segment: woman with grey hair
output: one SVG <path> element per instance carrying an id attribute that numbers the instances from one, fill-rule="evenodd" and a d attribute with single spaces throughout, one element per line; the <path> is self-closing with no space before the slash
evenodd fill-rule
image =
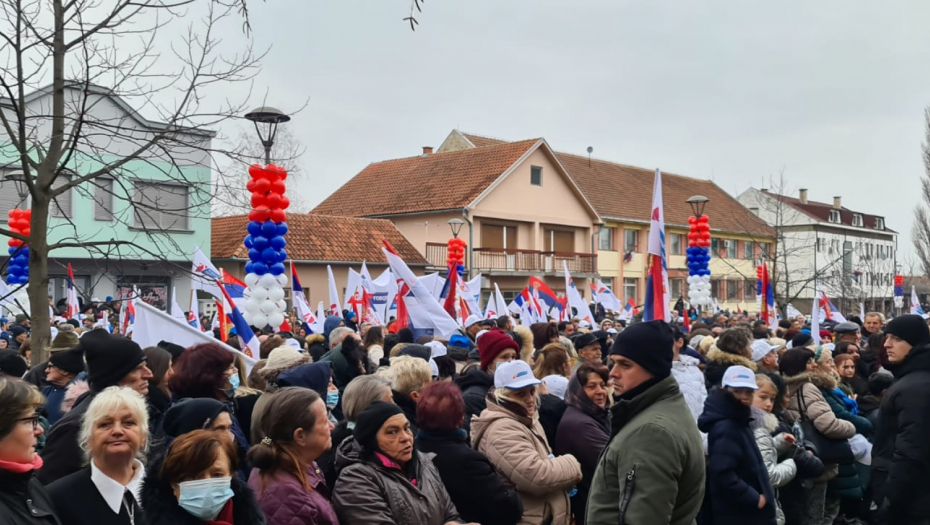
<path id="1" fill-rule="evenodd" d="M 363 375 L 352 380 L 347 386 L 341 397 L 345 420 L 339 423 L 331 433 L 332 441 L 332 447 L 317 459 L 317 464 L 326 476 L 327 486 L 334 488 L 337 476 L 335 468 L 335 453 L 338 446 L 347 438 L 352 436 L 357 416 L 374 401 L 383 401 L 393 403 L 393 397 L 390 380 L 380 375 Z"/>
<path id="2" fill-rule="evenodd" d="M 133 525 L 143 522 L 139 496 L 144 475 L 144 467 L 141 461 L 148 446 L 148 416 L 144 398 L 133 389 L 124 387 L 110 387 L 105 389 L 92 400 L 82 421 L 79 440 L 87 464 L 86 468 L 57 480 L 47 487 L 60 519 L 70 525 Z"/>

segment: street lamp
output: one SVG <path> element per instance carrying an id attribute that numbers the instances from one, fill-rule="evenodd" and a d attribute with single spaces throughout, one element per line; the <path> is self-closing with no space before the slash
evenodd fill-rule
<path id="1" fill-rule="evenodd" d="M 465 222 L 457 218 L 453 218 L 448 221 L 448 225 L 450 226 L 453 236 L 453 238 L 457 238 Z"/>
<path id="2" fill-rule="evenodd" d="M 690 206 L 694 216 L 700 218 L 703 214 L 705 207 L 710 199 L 702 195 L 693 195 L 686 201 Z"/>
<path id="3" fill-rule="evenodd" d="M 290 117 L 274 107 L 265 106 L 254 109 L 245 115 L 246 119 L 252 121 L 255 126 L 256 131 L 264 148 L 266 165 L 271 163 L 271 149 L 273 145 L 278 125 L 289 121 Z"/>

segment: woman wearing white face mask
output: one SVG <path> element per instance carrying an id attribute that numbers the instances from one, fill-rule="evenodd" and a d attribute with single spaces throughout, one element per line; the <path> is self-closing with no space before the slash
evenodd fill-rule
<path id="1" fill-rule="evenodd" d="M 246 484 L 234 476 L 238 461 L 235 446 L 224 433 L 210 430 L 195 430 L 179 437 L 172 443 L 162 463 L 152 464 L 142 488 L 142 505 L 145 509 L 145 519 L 139 525 L 201 525 L 209 523 L 216 525 L 266 525 L 266 520 L 251 491 Z"/>
<path id="2" fill-rule="evenodd" d="M 108 387 L 96 396 L 90 404 L 82 422 L 79 441 L 88 464 L 86 468 L 57 480 L 47 487 L 59 517 L 63 523 L 78 525 L 133 525 L 143 522 L 143 512 L 139 503 L 141 486 L 145 473 L 140 458 L 144 456 L 148 439 L 148 416 L 144 399 L 137 391 L 126 387 Z"/>

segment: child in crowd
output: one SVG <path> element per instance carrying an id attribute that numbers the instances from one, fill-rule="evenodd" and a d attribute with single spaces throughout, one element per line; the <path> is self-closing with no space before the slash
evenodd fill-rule
<path id="1" fill-rule="evenodd" d="M 764 374 L 756 374 L 755 378 L 758 389 L 754 392 L 752 414 L 753 420 L 752 425 L 753 433 L 767 471 L 770 481 L 775 491 L 791 482 L 797 474 L 797 466 L 792 456 L 796 441 L 793 435 L 787 432 L 775 433 L 778 426 L 778 418 L 772 413 L 778 394 L 778 389 L 770 377 Z M 779 525 L 785 525 L 785 516 L 776 498 L 776 520 Z M 780 456 L 785 459 L 779 461 Z"/>

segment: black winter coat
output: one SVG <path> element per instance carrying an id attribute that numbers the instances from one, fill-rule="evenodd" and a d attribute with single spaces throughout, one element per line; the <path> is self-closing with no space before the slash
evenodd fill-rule
<path id="1" fill-rule="evenodd" d="M 487 408 L 486 399 L 489 389 L 495 384 L 492 376 L 475 365 L 453 381 L 462 391 L 462 395 L 465 407 L 465 416 L 466 426 L 470 423 L 471 417 L 480 415 L 483 410 Z"/>
<path id="2" fill-rule="evenodd" d="M 206 523 L 192 515 L 180 507 L 171 486 L 158 477 L 158 473 L 161 467 L 161 458 L 151 464 L 147 469 L 141 492 L 142 504 L 144 511 L 144 520 L 136 522 L 136 525 L 202 525 Z M 251 490 L 246 483 L 240 480 L 234 475 L 231 481 L 231 487 L 234 494 L 232 498 L 234 521 L 234 525 L 266 525 L 266 519 Z"/>
<path id="3" fill-rule="evenodd" d="M 577 488 L 577 494 L 571 498 L 572 511 L 575 516 L 575 525 L 585 525 L 585 510 L 589 491 L 597 466 L 600 455 L 607 445 L 610 439 L 609 432 L 609 422 L 606 417 L 602 423 L 575 406 L 568 406 L 561 420 L 553 447 L 554 453 L 559 456 L 569 454 L 573 455 L 580 463 L 583 477 Z"/>
<path id="4" fill-rule="evenodd" d="M 559 425 L 567 407 L 563 400 L 552 394 L 543 394 L 539 396 L 539 404 L 538 408 L 539 414 L 539 423 L 543 428 L 550 450 L 554 445 Z"/>
<path id="5" fill-rule="evenodd" d="M 62 525 L 54 512 L 52 501 L 45 489 L 34 477 L 34 471 L 23 473 L 15 473 L 0 469 L 0 523 L 7 525 Z"/>
<path id="6" fill-rule="evenodd" d="M 91 467 L 86 468 L 53 482 L 47 488 L 49 494 L 55 505 L 55 511 L 64 524 L 71 525 L 131 525 L 130 515 L 125 508 L 121 508 L 119 514 L 115 514 L 108 505 L 91 479 Z M 134 516 L 137 524 L 142 522 L 142 515 L 138 514 Z"/>
<path id="7" fill-rule="evenodd" d="M 417 436 L 418 429 L 416 419 L 416 402 L 406 395 L 392 389 L 393 400 L 396 405 L 400 407 L 410 424 L 410 429 L 414 436 Z"/>
<path id="8" fill-rule="evenodd" d="M 926 477 L 930 469 L 930 345 L 913 348 L 903 362 L 889 367 L 896 379 L 895 383 L 888 389 L 881 403 L 879 425 L 873 443 L 872 458 L 874 501 L 883 503 L 887 523 L 908 523 L 912 521 L 930 519 L 930 486 Z"/>
<path id="9" fill-rule="evenodd" d="M 716 389 L 708 397 L 698 423 L 699 429 L 708 434 L 708 457 L 706 489 L 709 497 L 712 513 L 704 515 L 711 518 L 714 525 L 776 525 L 775 493 L 762 457 L 750 428 L 751 414 L 750 407 L 744 405 L 724 389 Z M 762 509 L 757 509 L 761 494 L 765 496 L 766 504 Z"/>
<path id="10" fill-rule="evenodd" d="M 452 501 L 463 520 L 488 525 L 514 525 L 519 522 L 523 514 L 523 507 L 517 492 L 502 479 L 494 467 L 484 455 L 470 447 L 465 432 L 432 432 L 420 431 L 416 437 L 417 448 L 422 452 L 437 454 L 432 461 L 438 470 L 443 483 Z"/>
<path id="11" fill-rule="evenodd" d="M 78 438 L 83 417 L 96 393 L 91 391 L 86 393 L 77 399 L 72 409 L 54 424 L 49 431 L 46 443 L 41 455 L 45 465 L 38 471 L 37 479 L 45 485 L 78 471 L 82 468 L 82 462 L 83 454 L 78 442 Z"/>

